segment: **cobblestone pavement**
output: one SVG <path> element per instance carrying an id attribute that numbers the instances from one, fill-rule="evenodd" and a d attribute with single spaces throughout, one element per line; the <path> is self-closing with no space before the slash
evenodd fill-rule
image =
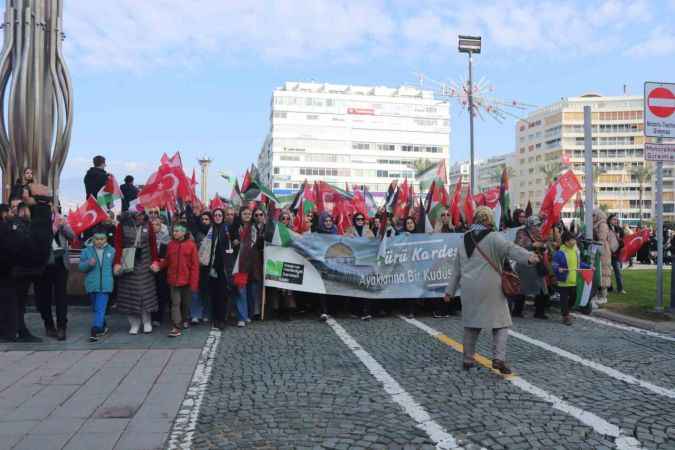
<path id="1" fill-rule="evenodd" d="M 148 336 L 128 336 L 123 318 L 112 316 L 113 335 L 96 345 L 86 342 L 86 318 L 74 316 L 67 344 L 50 341 L 27 348 L 17 344 L 1 346 L 0 361 L 0 448 L 112 448 L 141 450 L 155 448 L 232 449 L 260 448 L 409 449 L 458 448 L 485 449 L 675 449 L 675 341 L 580 319 L 566 328 L 553 313 L 550 320 L 515 319 L 507 356 L 517 375 L 507 379 L 481 366 L 468 372 L 461 369 L 461 318 L 418 317 L 417 321 L 406 321 L 396 316 L 364 322 L 340 316 L 326 324 L 309 317 L 288 322 L 258 321 L 243 329 L 230 326 L 220 333 L 204 327 L 191 328 L 181 339 L 170 340 L 164 331 Z M 488 332 L 480 337 L 478 353 L 490 358 L 491 337 Z M 35 317 L 31 314 L 31 327 L 41 333 Z"/>
<path id="2" fill-rule="evenodd" d="M 335 321 L 357 344 L 347 345 L 330 325 L 306 318 L 288 323 L 269 321 L 242 329 L 228 328 L 221 335 L 192 438 L 192 449 L 279 448 L 326 448 L 349 449 L 384 448 L 436 448 L 437 441 L 419 425 L 425 421 L 452 435 L 458 447 L 469 449 L 577 449 L 634 448 L 675 449 L 675 349 L 674 342 L 577 319 L 572 327 L 563 326 L 555 314 L 550 320 L 516 319 L 513 330 L 578 357 L 604 366 L 663 389 L 657 393 L 638 385 L 620 380 L 571 359 L 515 337 L 509 339 L 508 357 L 519 378 L 568 406 L 560 408 L 483 367 L 466 372 L 461 369 L 461 353 L 397 316 L 365 322 L 339 317 Z M 460 318 L 436 319 L 421 317 L 419 321 L 460 342 L 462 330 Z M 480 339 L 479 352 L 490 358 L 491 338 L 487 332 Z M 412 412 L 396 398 L 406 393 L 419 409 Z M 393 378 L 403 393 L 393 392 L 381 373 Z"/>
<path id="3" fill-rule="evenodd" d="M 163 448 L 192 377 L 208 332 L 207 326 L 188 329 L 181 339 L 168 339 L 165 328 L 148 335 L 129 336 L 126 318 L 112 314 L 108 319 L 111 333 L 96 343 L 88 343 L 90 314 L 83 309 L 73 308 L 70 317 L 68 341 L 61 342 L 45 337 L 38 313 L 27 314 L 29 328 L 37 335 L 44 338 L 44 342 L 35 344 L 0 344 L 0 449 L 33 450 L 65 449 L 72 450 L 146 450 Z"/>

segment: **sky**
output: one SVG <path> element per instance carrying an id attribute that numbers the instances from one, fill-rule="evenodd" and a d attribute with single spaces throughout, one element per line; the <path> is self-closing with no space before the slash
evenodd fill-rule
<path id="1" fill-rule="evenodd" d="M 230 187 L 216 176 L 220 170 L 238 176 L 256 159 L 269 125 L 270 98 L 274 89 L 288 80 L 389 86 L 418 85 L 417 72 L 438 81 L 459 82 L 467 77 L 467 57 L 457 52 L 457 33 L 483 36 L 483 52 L 475 57 L 474 78 L 494 86 L 493 96 L 543 106 L 565 97 L 591 92 L 621 96 L 625 84 L 629 94 L 641 94 L 644 81 L 675 81 L 675 0 L 494 1 L 386 0 L 66 0 L 64 5 L 65 56 L 74 83 L 74 125 L 68 161 L 62 175 L 63 203 L 84 199 L 82 178 L 94 155 L 103 154 L 118 180 L 131 173 L 141 183 L 157 165 L 162 153 L 180 150 L 188 176 L 201 154 L 213 158 L 210 192 L 228 193 Z M 514 150 L 514 118 L 500 124 L 490 119 L 476 123 L 476 158 L 484 158 Z M 451 162 L 468 158 L 468 115 L 457 105 L 451 105 Z"/>

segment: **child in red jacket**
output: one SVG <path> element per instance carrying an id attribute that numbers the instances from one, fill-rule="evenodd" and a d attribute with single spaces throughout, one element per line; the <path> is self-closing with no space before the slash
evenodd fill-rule
<path id="1" fill-rule="evenodd" d="M 199 284 L 199 264 L 198 251 L 195 242 L 187 237 L 187 231 L 184 224 L 176 224 L 173 228 L 173 238 L 168 245 L 166 257 L 161 264 L 162 269 L 167 269 L 166 276 L 170 290 L 172 327 L 169 333 L 169 337 L 177 337 L 181 335 L 181 328 L 183 323 L 189 320 L 190 303 L 193 293 L 198 292 Z"/>

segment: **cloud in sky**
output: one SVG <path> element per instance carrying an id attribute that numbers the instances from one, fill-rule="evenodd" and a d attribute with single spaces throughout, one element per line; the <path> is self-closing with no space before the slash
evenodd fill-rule
<path id="1" fill-rule="evenodd" d="M 212 0 L 161 0 L 141 2 L 134 0 L 112 0 L 101 2 L 86 0 L 71 0 L 65 9 L 65 25 L 68 32 L 67 49 L 69 56 L 76 64 L 102 70 L 141 71 L 165 67 L 192 67 L 201 61 L 216 58 L 234 63 L 241 58 L 259 59 L 269 63 L 308 61 L 361 62 L 375 55 L 422 54 L 432 48 L 455 48 L 457 32 L 482 34 L 494 48 L 507 52 L 519 52 L 585 54 L 618 49 L 624 50 L 649 43 L 651 38 L 644 36 L 643 41 L 626 42 L 626 29 L 640 27 L 657 19 L 650 13 L 651 4 L 645 0 L 603 0 L 590 2 L 556 1 L 503 1 L 455 2 L 449 7 L 448 2 L 436 0 L 405 1 L 401 0 L 272 0 L 251 2 Z"/>

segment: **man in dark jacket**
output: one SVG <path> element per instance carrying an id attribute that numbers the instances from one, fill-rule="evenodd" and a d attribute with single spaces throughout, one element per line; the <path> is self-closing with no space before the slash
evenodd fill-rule
<path id="1" fill-rule="evenodd" d="M 40 342 L 41 340 L 31 334 L 27 328 L 24 320 L 25 304 L 17 295 L 18 285 L 22 283 L 23 275 L 30 275 L 32 269 L 39 270 L 47 261 L 52 236 L 51 223 L 51 208 L 49 204 L 38 203 L 32 198 L 24 196 L 24 201 L 27 206 L 21 205 L 20 210 L 30 207 L 30 222 L 15 222 L 14 220 L 0 221 L 0 297 L 3 301 L 2 306 L 3 319 L 2 330 L 5 334 L 0 337 L 3 341 L 20 342 Z"/>
<path id="2" fill-rule="evenodd" d="M 132 175 L 127 175 L 124 179 L 124 184 L 120 188 L 123 195 L 122 202 L 122 211 L 127 211 L 129 208 L 130 202 L 134 200 L 138 197 L 138 188 L 134 184 L 134 179 Z"/>
<path id="3" fill-rule="evenodd" d="M 101 188 L 107 183 L 108 175 L 105 170 L 106 164 L 106 159 L 102 156 L 98 155 L 93 158 L 93 166 L 87 172 L 84 178 L 84 181 L 86 193 L 86 198 L 87 200 L 91 194 L 96 197 Z"/>

